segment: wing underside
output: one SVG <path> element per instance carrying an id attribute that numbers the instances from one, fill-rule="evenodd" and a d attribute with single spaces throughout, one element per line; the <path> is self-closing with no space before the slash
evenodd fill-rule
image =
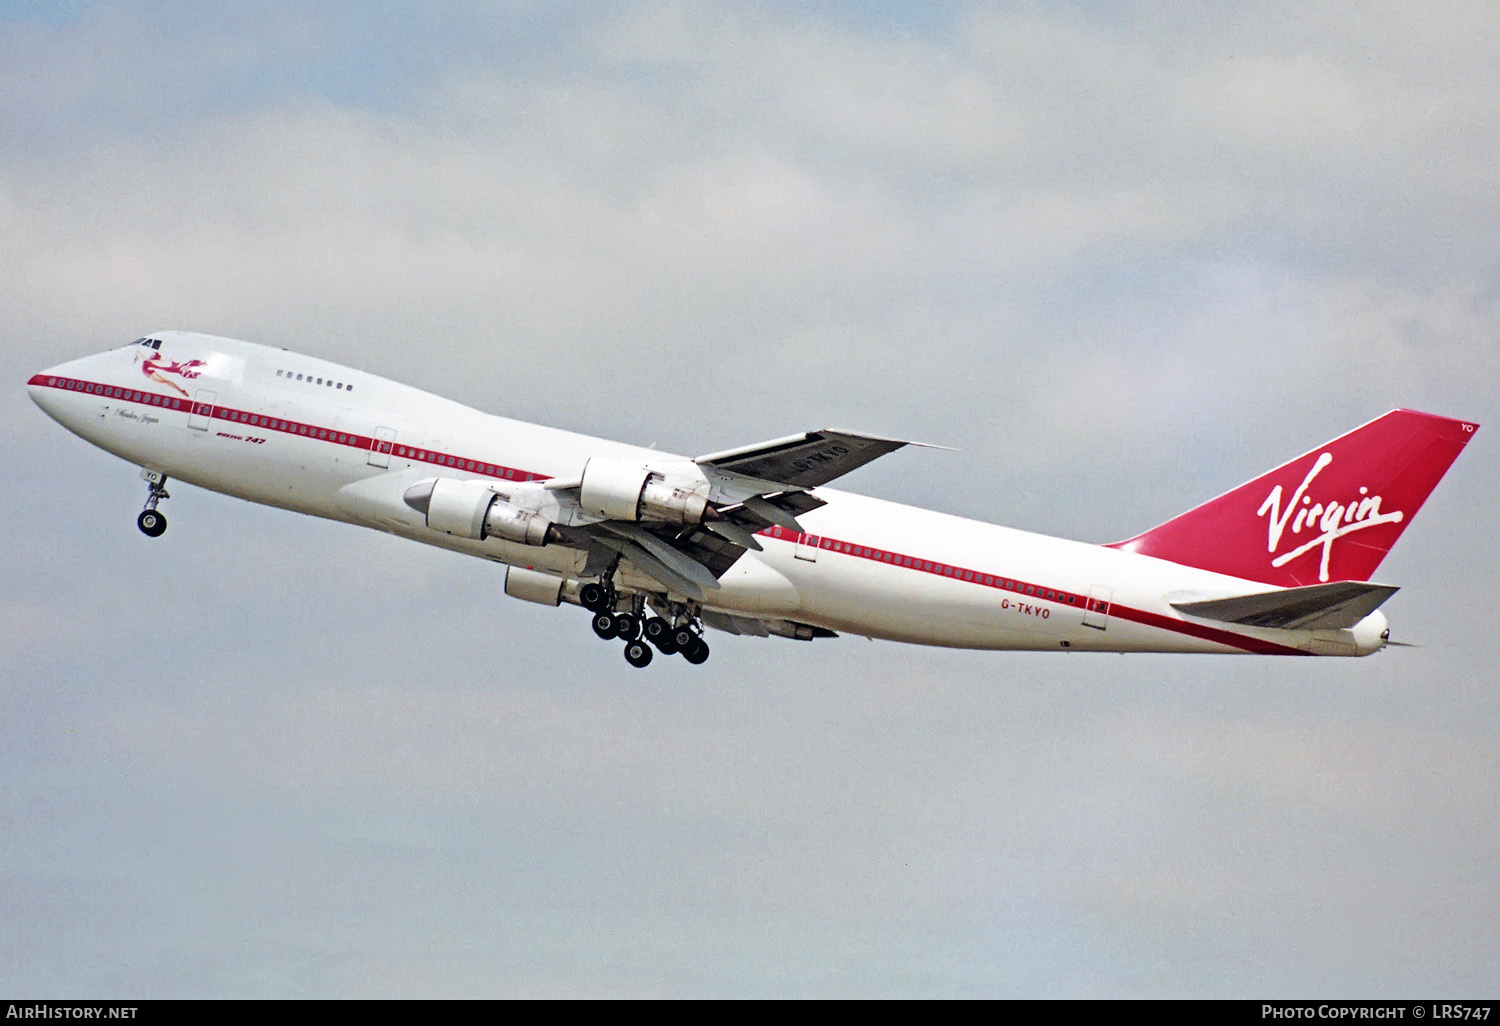
<path id="1" fill-rule="evenodd" d="M 615 556 L 628 561 L 645 575 L 657 581 L 667 591 L 701 602 L 719 587 L 718 580 L 751 548 L 761 547 L 754 534 L 782 521 L 756 512 L 745 506 L 725 508 L 720 521 L 683 528 L 660 524 L 608 521 L 580 530 L 590 551 L 590 575 L 600 573 Z M 822 500 L 802 492 L 761 500 L 772 505 L 777 515 L 795 524 L 794 517 L 826 504 Z"/>

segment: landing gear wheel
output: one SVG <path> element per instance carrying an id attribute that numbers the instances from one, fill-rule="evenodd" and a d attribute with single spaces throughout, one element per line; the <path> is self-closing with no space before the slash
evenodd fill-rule
<path id="1" fill-rule="evenodd" d="M 615 617 L 607 612 L 599 612 L 592 617 L 591 626 L 595 634 L 602 639 L 609 640 L 617 637 L 615 625 Z"/>
<path id="2" fill-rule="evenodd" d="M 626 643 L 624 651 L 625 658 L 633 667 L 642 668 L 646 666 L 652 661 L 653 653 L 651 646 L 642 640 L 635 639 Z"/>
<path id="3" fill-rule="evenodd" d="M 670 654 L 664 646 L 670 645 L 671 626 L 664 618 L 654 616 L 645 620 L 642 626 L 642 634 L 648 641 L 666 654 Z"/>
<path id="4" fill-rule="evenodd" d="M 141 475 L 148 485 L 148 495 L 142 513 L 138 516 L 137 523 L 140 530 L 149 537 L 158 537 L 165 532 L 167 525 L 166 517 L 156 508 L 160 502 L 170 497 L 165 487 L 167 477 L 163 473 L 143 468 Z"/>
<path id="5" fill-rule="evenodd" d="M 706 661 L 710 654 L 708 644 L 700 637 L 696 637 L 694 645 L 682 651 L 683 658 L 692 664 L 699 665 Z"/>
<path id="6" fill-rule="evenodd" d="M 167 528 L 167 521 L 164 515 L 155 509 L 147 509 L 138 516 L 137 524 L 140 530 L 146 535 L 153 538 L 161 536 Z"/>
<path id="7" fill-rule="evenodd" d="M 618 613 L 612 618 L 616 636 L 629 640 L 634 640 L 640 637 L 641 629 L 639 621 L 634 615 L 629 613 Z"/>
<path id="8" fill-rule="evenodd" d="M 669 635 L 670 643 L 675 651 L 685 652 L 691 647 L 698 636 L 694 631 L 684 625 L 672 631 Z"/>
<path id="9" fill-rule="evenodd" d="M 593 612 L 602 612 L 608 604 L 608 594 L 605 588 L 597 583 L 590 583 L 585 585 L 580 589 L 579 596 L 580 604 L 586 609 Z"/>

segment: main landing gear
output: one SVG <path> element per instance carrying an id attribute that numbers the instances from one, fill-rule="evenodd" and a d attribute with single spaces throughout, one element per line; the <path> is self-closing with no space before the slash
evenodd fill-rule
<path id="1" fill-rule="evenodd" d="M 709 649 L 696 622 L 689 617 L 678 625 L 659 616 L 642 617 L 643 605 L 638 598 L 633 610 L 617 611 L 620 598 L 609 583 L 589 583 L 582 588 L 579 595 L 580 603 L 592 613 L 591 627 L 597 636 L 606 640 L 617 638 L 625 640 L 624 656 L 627 662 L 638 668 L 647 666 L 653 659 L 653 647 L 664 655 L 680 654 L 691 664 L 701 664 L 708 658 Z"/>
<path id="2" fill-rule="evenodd" d="M 165 475 L 155 471 L 143 470 L 141 475 L 148 483 L 148 496 L 143 510 L 138 517 L 137 522 L 139 529 L 150 538 L 160 537 L 168 527 L 165 515 L 156 508 L 159 502 L 170 497 L 164 486 L 167 480 Z"/>

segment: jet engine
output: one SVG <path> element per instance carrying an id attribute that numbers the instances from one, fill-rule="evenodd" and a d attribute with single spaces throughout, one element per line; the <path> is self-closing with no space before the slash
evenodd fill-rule
<path id="1" fill-rule="evenodd" d="M 562 540 L 562 536 L 554 524 L 539 514 L 516 506 L 502 498 L 480 481 L 443 478 L 417 483 L 402 496 L 407 504 L 425 515 L 428 528 L 451 536 L 479 540 L 495 537 L 514 542 L 538 546 Z"/>
<path id="2" fill-rule="evenodd" d="M 697 524 L 707 517 L 712 520 L 716 513 L 707 505 L 708 481 L 704 478 L 693 479 L 689 470 L 677 481 L 671 481 L 660 471 L 639 463 L 611 459 L 591 458 L 585 464 L 580 487 L 580 505 L 586 512 L 609 519 L 635 521 L 644 520 L 676 524 Z"/>

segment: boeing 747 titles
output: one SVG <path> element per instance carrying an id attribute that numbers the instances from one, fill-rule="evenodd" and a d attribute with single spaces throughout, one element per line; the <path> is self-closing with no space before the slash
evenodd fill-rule
<path id="1" fill-rule="evenodd" d="M 286 350 L 202 334 L 166 331 L 40 372 L 29 380 L 30 395 L 47 414 L 80 437 L 140 467 L 149 490 L 138 528 L 153 539 L 167 529 L 161 505 L 172 479 L 259 503 L 376 529 L 506 564 L 505 594 L 544 605 L 575 604 L 589 611 L 598 637 L 622 641 L 626 661 L 641 668 L 658 652 L 701 664 L 708 656 L 705 626 L 733 634 L 812 640 L 847 633 L 916 644 L 1010 650 L 1367 655 L 1384 647 L 1390 635 L 1379 606 L 1398 589 L 1369 579 L 1478 426 L 1472 423 L 1404 409 L 1389 412 L 1139 536 L 1106 546 L 1058 539 L 834 490 L 829 482 L 909 443 L 855 431 L 819 430 L 690 458 L 506 419 L 377 376 Z"/>

